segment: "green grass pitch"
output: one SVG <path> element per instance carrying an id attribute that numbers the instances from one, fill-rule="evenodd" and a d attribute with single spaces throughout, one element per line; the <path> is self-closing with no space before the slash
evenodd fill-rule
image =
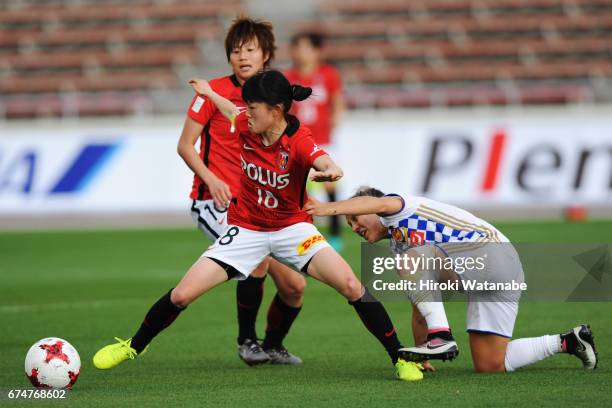
<path id="1" fill-rule="evenodd" d="M 518 338 L 559 332 L 582 322 L 589 322 L 595 331 L 601 366 L 593 372 L 585 372 L 577 359 L 562 354 L 511 374 L 473 374 L 465 326 L 465 304 L 447 304 L 447 311 L 462 353 L 453 363 L 437 363 L 438 373 L 426 373 L 426 380 L 412 384 L 398 381 L 383 349 L 365 329 L 347 302 L 333 291 L 309 278 L 304 308 L 287 339 L 286 346 L 305 360 L 303 367 L 264 366 L 249 368 L 236 357 L 235 282 L 217 288 L 190 306 L 171 328 L 160 335 L 145 356 L 110 371 L 96 371 L 90 360 L 96 349 L 114 340 L 112 336 L 131 337 L 152 302 L 174 285 L 208 244 L 196 230 L 153 230 L 149 231 L 116 231 L 16 233 L 0 233 L 0 308 L 2 364 L 0 389 L 26 388 L 29 384 L 22 370 L 25 353 L 36 340 L 50 335 L 65 338 L 77 347 L 83 360 L 80 378 L 65 405 L 78 407 L 121 406 L 251 406 L 406 406 L 612 406 L 610 352 L 612 304 L 608 303 L 522 303 L 514 335 Z M 532 242 L 612 242 L 612 222 L 580 223 L 519 223 L 498 225 L 513 241 Z M 406 304 L 390 303 L 386 304 L 404 344 L 411 344 L 410 315 Z M 359 241 L 347 231 L 344 255 L 355 269 L 359 266 Z M 268 278 L 257 330 L 263 336 L 266 308 L 274 293 L 273 283 Z"/>

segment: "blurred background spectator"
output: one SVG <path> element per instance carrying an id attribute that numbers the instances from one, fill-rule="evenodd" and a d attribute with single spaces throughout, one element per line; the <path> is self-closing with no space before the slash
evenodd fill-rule
<path id="1" fill-rule="evenodd" d="M 325 150 L 333 157 L 338 159 L 338 153 L 333 143 L 333 130 L 340 122 L 345 106 L 342 90 L 342 81 L 341 76 L 337 69 L 324 61 L 323 54 L 324 36 L 318 32 L 312 31 L 310 32 L 299 32 L 293 35 L 290 42 L 292 65 L 285 73 L 290 82 L 313 88 L 312 96 L 304 101 L 293 105 L 293 112 L 303 124 L 311 129 L 316 143 Z M 341 237 L 340 216 L 331 216 L 330 221 L 329 241 L 336 250 L 341 251 L 343 246 Z M 335 183 L 327 182 L 323 184 L 328 201 L 336 201 L 336 192 Z M 314 189 L 320 183 L 311 183 L 310 190 Z"/>

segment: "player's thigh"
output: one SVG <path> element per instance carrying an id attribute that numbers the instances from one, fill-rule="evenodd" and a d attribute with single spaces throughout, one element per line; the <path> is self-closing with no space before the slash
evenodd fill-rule
<path id="1" fill-rule="evenodd" d="M 512 338 L 514 326 L 518 312 L 518 302 L 512 302 L 504 301 L 503 295 L 496 292 L 490 292 L 488 293 L 468 293 L 468 302 L 466 322 L 468 332 L 491 334 L 507 338 Z"/>
<path id="2" fill-rule="evenodd" d="M 228 280 L 228 274 L 219 264 L 208 258 L 202 257 L 192 265 L 179 283 L 173 290 L 171 295 L 171 299 L 174 304 L 181 307 L 185 307 L 204 293 L 218 285 Z"/>
<path id="3" fill-rule="evenodd" d="M 505 363 L 504 365 L 506 350 L 510 339 L 499 335 L 476 332 L 470 332 L 469 335 L 470 346 L 474 367 L 477 372 L 505 372 Z"/>
<path id="4" fill-rule="evenodd" d="M 286 297 L 295 298 L 301 298 L 305 289 L 306 283 L 305 277 L 286 265 L 270 257 L 268 259 L 268 272 L 274 281 L 279 292 Z"/>
<path id="5" fill-rule="evenodd" d="M 227 227 L 227 209 L 218 210 L 215 206 L 213 200 L 194 200 L 191 205 L 191 212 L 192 218 L 197 228 L 208 238 L 213 242 L 222 235 Z"/>
<path id="6" fill-rule="evenodd" d="M 263 262 L 270 253 L 269 232 L 255 231 L 229 224 L 223 235 L 221 236 L 206 250 L 202 256 L 214 259 L 220 261 L 237 272 L 236 278 L 240 280 L 245 279 Z"/>
<path id="7" fill-rule="evenodd" d="M 511 338 L 518 311 L 518 302 L 509 302 L 503 301 L 503 294 L 494 292 L 480 294 L 476 297 L 473 293 L 468 294 L 467 330 L 470 336 L 470 343 L 474 367 L 477 372 L 505 372 L 504 360 L 507 346 Z M 475 302 L 475 298 L 480 299 Z"/>
<path id="8" fill-rule="evenodd" d="M 350 300 L 354 300 L 360 297 L 361 285 L 346 262 L 327 242 L 314 225 L 307 223 L 298 223 L 279 231 L 275 231 L 272 235 L 272 255 L 281 262 L 291 266 L 296 270 L 304 272 L 334 288 Z"/>
<path id="9" fill-rule="evenodd" d="M 270 261 L 271 257 L 267 257 L 251 272 L 250 277 L 261 278 L 265 277 L 268 272 L 268 270 L 270 266 Z"/>
<path id="10" fill-rule="evenodd" d="M 289 266 L 297 271 L 301 271 L 308 264 L 310 260 L 319 250 L 330 246 L 322 235 L 312 223 L 301 222 L 279 230 L 270 233 L 270 239 L 272 251 L 271 254 L 277 260 Z"/>
<path id="11" fill-rule="evenodd" d="M 313 257 L 308 266 L 307 273 L 314 278 L 330 286 L 338 291 L 342 295 L 350 301 L 357 300 L 363 295 L 364 291 L 360 281 L 355 275 L 346 261 L 331 247 L 320 249 Z"/>
<path id="12" fill-rule="evenodd" d="M 466 323 L 468 332 L 491 334 L 507 338 L 512 338 L 514 327 L 518 313 L 521 291 L 467 291 L 468 302 Z M 485 277 L 494 282 L 509 282 L 508 278 L 521 279 L 522 275 L 522 269 L 520 263 L 514 262 L 512 257 L 506 256 L 506 247 L 498 244 L 486 248 L 489 255 L 486 262 L 487 272 Z M 483 280 L 478 274 L 469 272 L 464 279 L 472 279 Z"/>

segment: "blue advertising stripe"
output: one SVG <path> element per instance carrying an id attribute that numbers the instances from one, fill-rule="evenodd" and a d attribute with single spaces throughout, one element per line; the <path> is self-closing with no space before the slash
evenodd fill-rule
<path id="1" fill-rule="evenodd" d="M 67 193 L 78 192 L 84 189 L 101 169 L 111 156 L 118 146 L 117 144 L 91 144 L 84 147 L 71 165 L 55 184 L 53 188 L 49 191 L 49 194 Z"/>

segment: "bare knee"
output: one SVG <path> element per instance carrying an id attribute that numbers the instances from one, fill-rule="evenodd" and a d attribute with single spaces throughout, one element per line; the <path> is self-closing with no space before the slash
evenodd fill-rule
<path id="1" fill-rule="evenodd" d="M 352 276 L 341 283 L 340 287 L 336 288 L 346 299 L 350 301 L 354 301 L 362 297 L 363 291 L 361 283 L 356 277 Z"/>
<path id="2" fill-rule="evenodd" d="M 498 362 L 500 361 L 484 361 L 480 362 L 474 361 L 474 368 L 477 373 L 490 373 L 505 372 L 505 366 L 504 361 Z"/>
<path id="3" fill-rule="evenodd" d="M 170 299 L 172 303 L 176 306 L 180 308 L 184 308 L 188 306 L 194 299 L 186 291 L 181 289 L 177 287 L 173 289 L 170 295 Z"/>
<path id="4" fill-rule="evenodd" d="M 476 333 L 470 332 L 470 345 L 474 367 L 476 372 L 481 373 L 488 373 L 505 372 L 505 356 L 509 339 L 500 336 L 488 334 Z"/>
<path id="5" fill-rule="evenodd" d="M 299 278 L 293 279 L 288 285 L 283 285 L 279 288 L 279 292 L 284 301 L 288 304 L 294 307 L 301 306 L 303 299 L 304 292 L 306 287 L 306 282 L 303 277 L 298 275 Z"/>
<path id="6" fill-rule="evenodd" d="M 481 373 L 488 373 L 505 372 L 505 353 L 496 350 L 487 352 L 479 353 L 474 354 L 474 350 L 472 350 L 472 356 L 474 367 L 476 372 Z"/>

